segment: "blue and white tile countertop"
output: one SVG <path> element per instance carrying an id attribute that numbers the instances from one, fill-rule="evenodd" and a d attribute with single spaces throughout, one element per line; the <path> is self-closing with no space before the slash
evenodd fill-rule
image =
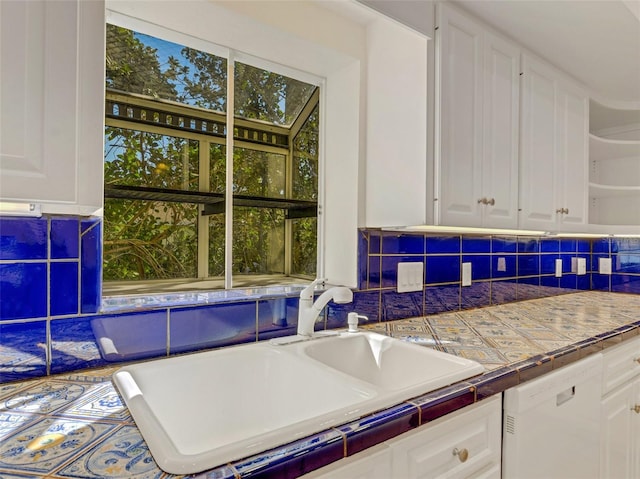
<path id="1" fill-rule="evenodd" d="M 640 334 L 640 295 L 634 295 L 593 291 L 576 293 L 476 309 L 367 325 L 365 328 L 476 360 L 484 364 L 487 370 L 485 374 L 395 406 L 352 422 L 243 460 L 191 477 L 201 479 L 234 478 L 293 478 L 417 427 L 441 416 Z M 155 478 L 178 477 L 164 474 L 156 465 L 125 406 L 111 382 L 111 374 L 118 368 L 110 367 L 0 385 L 0 478 Z"/>

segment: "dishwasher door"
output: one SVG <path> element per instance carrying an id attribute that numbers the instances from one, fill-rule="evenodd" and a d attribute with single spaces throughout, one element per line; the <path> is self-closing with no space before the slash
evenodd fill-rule
<path id="1" fill-rule="evenodd" d="M 597 478 L 599 471 L 600 409 L 603 360 L 601 354 L 596 354 L 534 380 L 508 390 L 504 392 L 503 453 L 503 479 L 582 479 Z"/>

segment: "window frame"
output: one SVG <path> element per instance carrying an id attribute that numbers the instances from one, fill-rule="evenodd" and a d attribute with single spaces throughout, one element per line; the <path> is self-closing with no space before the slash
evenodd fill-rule
<path id="1" fill-rule="evenodd" d="M 322 91 L 325 82 L 322 78 L 224 47 L 136 19 L 110 12 L 105 22 L 141 33 L 201 50 L 225 58 L 227 62 L 227 112 L 223 113 L 180 104 L 167 100 L 154 101 L 139 94 L 140 101 L 152 104 L 162 104 L 163 108 L 179 113 L 181 109 L 196 109 L 202 111 L 202 116 L 225 122 L 226 134 L 222 137 L 172 128 L 161 124 L 137 123 L 130 120 L 104 117 L 105 126 L 178 137 L 199 142 L 199 191 L 209 193 L 210 158 L 209 153 L 211 144 L 225 145 L 226 151 L 226 167 L 225 198 L 234 198 L 233 187 L 234 151 L 235 147 L 284 155 L 285 162 L 285 198 L 291 198 L 293 189 L 293 152 L 294 140 L 316 107 L 322 119 Z M 234 117 L 235 63 L 240 62 L 317 86 L 315 90 L 289 128 L 260 121 Z M 164 283 L 187 283 L 202 280 L 215 280 L 209 274 L 209 225 L 207 221 L 197 221 L 197 277 L 171 280 L 158 280 Z M 225 260 L 224 289 L 233 289 L 233 238 L 234 200 L 225 202 Z M 236 127 L 251 127 L 259 124 L 261 129 L 289 136 L 288 147 L 258 144 L 235 137 Z M 291 277 L 293 232 L 291 219 L 285 219 L 284 242 L 284 276 Z M 316 271 L 320 272 L 322 267 L 321 254 L 323 250 L 320 243 L 322 222 L 318 220 L 316 236 Z M 322 148 L 319 144 L 318 163 L 318 217 L 320 212 Z M 318 134 L 321 139 L 323 122 L 318 123 Z M 204 205 L 199 204 L 198 215 L 202 216 Z M 305 280 L 312 278 L 299 274 L 295 276 Z M 145 285 L 156 280 L 142 281 Z M 115 279 L 114 283 L 125 282 Z M 184 38 L 190 41 L 183 43 Z M 118 92 L 112 92 L 116 97 Z"/>

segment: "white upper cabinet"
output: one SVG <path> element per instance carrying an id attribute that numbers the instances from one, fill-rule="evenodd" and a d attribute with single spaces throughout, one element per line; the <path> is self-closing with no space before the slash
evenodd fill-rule
<path id="1" fill-rule="evenodd" d="M 587 222 L 588 144 L 588 97 L 584 92 L 552 67 L 527 55 L 523 55 L 520 168 L 520 228 L 553 231 L 585 231 Z"/>
<path id="2" fill-rule="evenodd" d="M 41 203 L 43 212 L 78 214 L 91 214 L 102 208 L 104 92 L 104 2 L 74 0 L 48 1 L 0 1 L 0 200 L 7 201 Z"/>
<path id="3" fill-rule="evenodd" d="M 436 98 L 437 105 L 436 138 L 436 203 L 440 216 L 439 223 L 444 225 L 513 228 L 517 226 L 519 76 L 519 51 L 518 47 L 494 34 L 481 24 L 446 4 L 439 4 L 437 18 L 437 75 Z"/>

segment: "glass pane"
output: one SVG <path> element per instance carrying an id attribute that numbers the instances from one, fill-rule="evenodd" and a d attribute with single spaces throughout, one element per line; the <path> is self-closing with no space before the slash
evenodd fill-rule
<path id="1" fill-rule="evenodd" d="M 292 220 L 293 239 L 292 242 L 292 257 L 291 274 L 315 277 L 317 269 L 317 218 L 305 218 Z"/>
<path id="2" fill-rule="evenodd" d="M 105 184 L 113 184 L 187 190 L 192 191 L 198 191 L 198 142 L 177 137 L 107 126 L 105 130 Z"/>
<path id="3" fill-rule="evenodd" d="M 106 199 L 104 211 L 104 241 L 103 276 L 105 280 L 142 280 L 184 278 L 193 278 L 197 276 L 197 229 L 198 209 L 194 204 L 112 199 Z"/>
<path id="4" fill-rule="evenodd" d="M 210 191 L 216 193 L 220 193 L 224 194 L 226 190 L 225 183 L 226 185 L 226 146 L 221 144 L 210 144 Z"/>
<path id="5" fill-rule="evenodd" d="M 209 226 L 209 258 L 208 262 L 209 272 L 209 277 L 217 277 L 224 278 L 225 270 L 225 214 L 217 214 L 208 216 Z"/>
<path id="6" fill-rule="evenodd" d="M 233 188 L 234 194 L 264 197 L 285 197 L 285 178 L 286 168 L 285 155 L 243 148 L 234 148 L 234 183 Z"/>
<path id="7" fill-rule="evenodd" d="M 238 62 L 235 62 L 235 86 L 234 115 L 247 119 L 255 119 L 278 125 L 291 126 L 302 110 L 315 90 L 316 86 L 275 73 Z"/>
<path id="8" fill-rule="evenodd" d="M 293 167 L 292 178 L 293 190 L 292 197 L 295 199 L 317 201 L 318 193 L 318 159 L 319 137 L 318 120 L 319 122 L 319 110 L 317 105 L 293 141 Z"/>
<path id="9" fill-rule="evenodd" d="M 226 79 L 227 63 L 226 59 L 218 56 L 154 37 L 113 25 L 107 23 L 106 38 L 106 88 L 139 94 L 155 99 L 169 100 L 221 112 L 226 112 Z"/>
<path id="10" fill-rule="evenodd" d="M 283 210 L 267 208 L 234 207 L 233 226 L 234 230 L 233 247 L 233 274 L 284 274 L 284 214 Z"/>

